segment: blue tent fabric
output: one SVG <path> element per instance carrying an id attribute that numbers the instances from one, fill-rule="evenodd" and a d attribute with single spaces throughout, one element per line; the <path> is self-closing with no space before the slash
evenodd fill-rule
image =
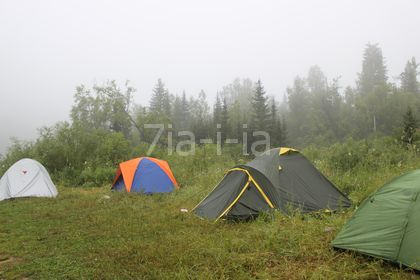
<path id="1" fill-rule="evenodd" d="M 141 161 L 136 170 L 131 188 L 131 192 L 141 192 L 146 194 L 155 193 L 165 193 L 174 191 L 175 186 L 166 173 L 154 162 L 144 157 Z"/>
<path id="2" fill-rule="evenodd" d="M 126 189 L 125 186 L 122 174 L 121 174 L 115 183 L 114 182 L 113 189 L 121 191 Z"/>

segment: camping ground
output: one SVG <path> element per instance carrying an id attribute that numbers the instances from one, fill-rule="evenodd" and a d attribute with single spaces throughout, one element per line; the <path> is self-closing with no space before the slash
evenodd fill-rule
<path id="1" fill-rule="evenodd" d="M 182 189 L 172 194 L 145 196 L 134 194 L 111 192 L 109 185 L 93 187 L 66 187 L 58 185 L 59 196 L 55 199 L 37 198 L 17 199 L 0 203 L 0 279 L 226 279 L 418 279 L 418 275 L 409 270 L 378 260 L 347 252 L 331 250 L 330 242 L 363 199 L 391 178 L 420 166 L 420 158 L 414 152 L 388 142 L 387 149 L 382 149 L 384 142 L 363 142 L 339 144 L 327 148 L 309 147 L 302 151 L 326 176 L 342 190 L 348 193 L 356 206 L 342 213 L 322 213 L 286 216 L 280 213 L 261 215 L 256 221 L 237 223 L 222 221 L 215 223 L 203 220 L 190 213 L 184 213 L 179 210 L 185 208 L 191 210 L 214 186 L 229 167 L 247 160 L 227 152 L 220 156 L 215 155 L 213 146 L 200 147 L 195 156 L 185 157 L 174 155 L 167 158 Z"/>

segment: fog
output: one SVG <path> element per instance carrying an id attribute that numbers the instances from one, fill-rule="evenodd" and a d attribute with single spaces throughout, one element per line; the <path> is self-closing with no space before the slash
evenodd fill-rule
<path id="1" fill-rule="evenodd" d="M 420 2 L 414 1 L 179 1 L 11 1 L 1 0 L 0 5 L 0 154 L 5 151 L 12 136 L 25 140 L 34 139 L 37 134 L 37 128 L 68 119 L 76 86 L 82 84 L 91 85 L 115 79 L 122 84 L 127 79 L 138 90 L 134 98 L 135 102 L 147 105 L 152 88 L 160 77 L 172 93 L 181 93 L 184 89 L 188 95 L 196 94 L 202 89 L 207 93 L 209 100 L 213 100 L 217 91 L 237 77 L 256 79 L 261 79 L 268 94 L 276 96 L 280 100 L 296 75 L 305 75 L 311 65 L 318 64 L 330 79 L 339 76 L 341 86 L 353 85 L 361 66 L 363 49 L 368 42 L 379 44 L 383 51 L 391 80 L 397 82 L 395 78 L 403 71 L 406 61 L 413 56 L 420 58 L 419 16 Z"/>

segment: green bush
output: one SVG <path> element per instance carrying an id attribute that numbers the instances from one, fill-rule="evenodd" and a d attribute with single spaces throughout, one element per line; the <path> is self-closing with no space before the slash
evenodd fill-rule
<path id="1" fill-rule="evenodd" d="M 80 174 L 80 178 L 82 186 L 87 187 L 93 187 L 102 186 L 107 184 L 111 184 L 112 181 L 115 175 L 116 168 L 112 167 L 102 167 L 100 166 L 95 168 L 89 167 L 85 168 Z"/>

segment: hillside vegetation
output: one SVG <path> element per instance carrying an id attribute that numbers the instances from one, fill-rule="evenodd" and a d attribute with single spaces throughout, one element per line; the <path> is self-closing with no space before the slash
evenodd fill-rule
<path id="1" fill-rule="evenodd" d="M 215 223 L 201 219 L 191 213 L 181 213 L 180 208 L 192 209 L 214 186 L 229 167 L 250 160 L 239 155 L 240 147 L 228 146 L 222 156 L 217 156 L 215 146 L 209 145 L 197 148 L 195 156 L 166 155 L 165 151 L 156 151 L 155 155 L 168 160 L 182 188 L 177 192 L 165 195 L 144 195 L 110 192 L 110 182 L 92 187 L 68 187 L 58 186 L 59 194 L 57 199 L 28 198 L 0 202 L 0 279 L 338 279 L 418 279 L 417 275 L 411 271 L 382 261 L 347 252 L 339 252 L 331 249 L 330 242 L 361 201 L 389 179 L 420 166 L 420 160 L 415 150 L 402 147 L 389 137 L 365 141 L 349 141 L 324 148 L 313 146 L 308 147 L 302 151 L 323 173 L 352 199 L 355 206 L 347 211 L 331 214 L 322 213 L 286 216 L 278 212 L 263 214 L 254 221 L 237 223 L 222 221 Z"/>

